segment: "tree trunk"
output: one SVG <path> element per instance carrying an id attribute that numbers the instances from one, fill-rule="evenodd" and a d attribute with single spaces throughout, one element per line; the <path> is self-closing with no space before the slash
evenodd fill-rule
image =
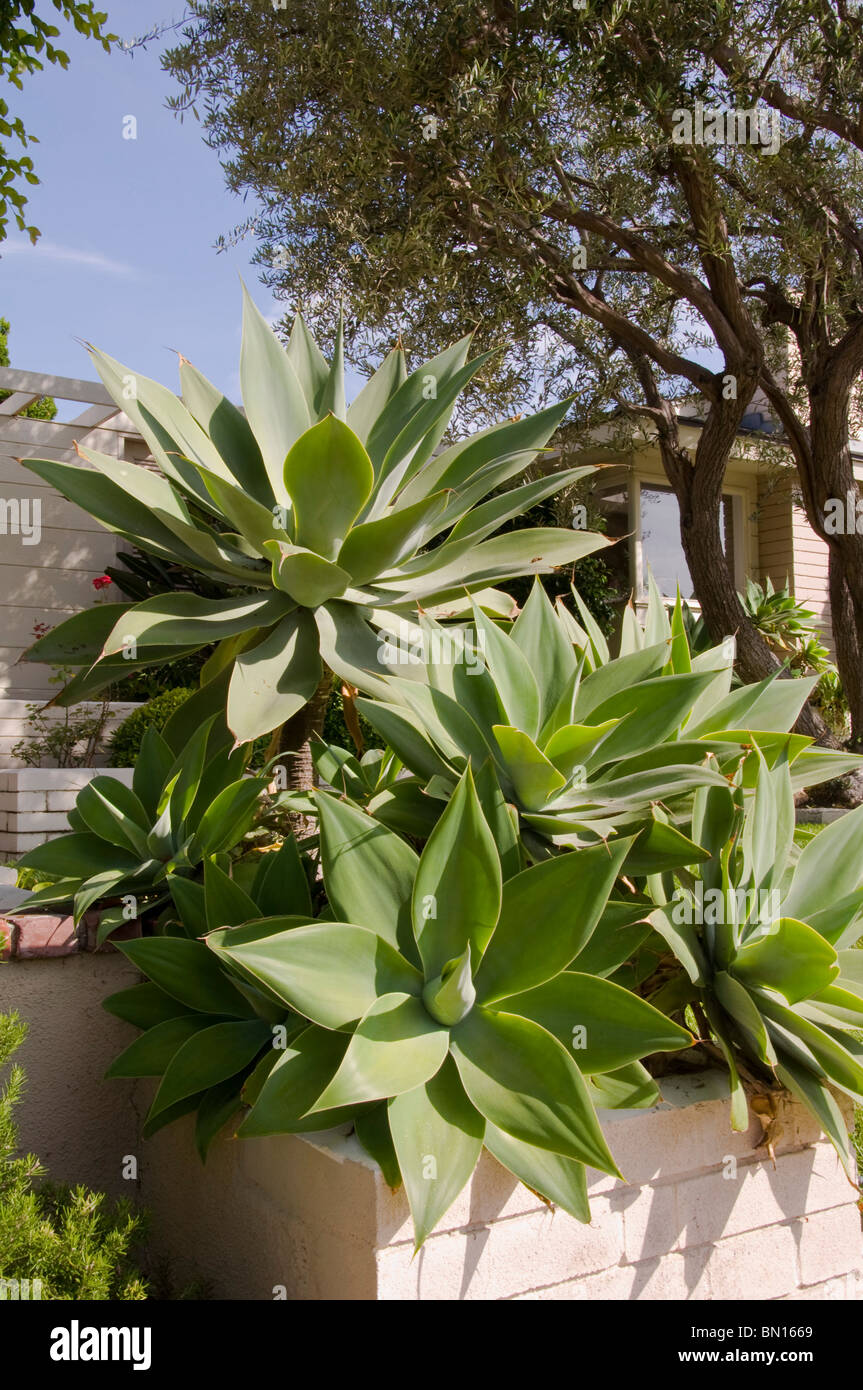
<path id="1" fill-rule="evenodd" d="M 332 689 L 332 673 L 326 668 L 319 685 L 307 704 L 282 725 L 278 733 L 277 751 L 288 755 L 280 759 L 280 764 L 284 769 L 285 791 L 307 791 L 318 785 L 311 749 L 311 737 L 321 734 Z M 315 832 L 316 825 L 315 819 L 298 812 L 289 812 L 289 819 L 293 833 L 298 839 Z"/>

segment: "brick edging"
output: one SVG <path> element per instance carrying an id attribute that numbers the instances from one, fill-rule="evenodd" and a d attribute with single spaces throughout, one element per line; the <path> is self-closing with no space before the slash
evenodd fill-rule
<path id="1" fill-rule="evenodd" d="M 5 962 L 33 959 L 60 958 L 78 954 L 110 951 L 114 949 L 111 939 L 97 946 L 96 939 L 101 914 L 95 909 L 84 914 L 77 926 L 71 915 L 25 914 L 9 914 L 0 916 L 0 961 Z M 140 922 L 136 919 L 117 929 L 112 937 L 121 940 L 133 939 L 141 936 Z"/>

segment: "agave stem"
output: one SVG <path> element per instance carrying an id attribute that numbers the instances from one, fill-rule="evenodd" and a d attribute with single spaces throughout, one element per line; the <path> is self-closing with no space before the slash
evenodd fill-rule
<path id="1" fill-rule="evenodd" d="M 276 751 L 290 755 L 283 759 L 287 791 L 310 790 L 318 783 L 311 751 L 311 738 L 321 734 L 332 688 L 333 674 L 325 666 L 320 683 L 308 703 L 276 731 L 273 742 L 278 740 Z M 299 839 L 316 831 L 315 819 L 296 813 L 291 813 L 290 819 L 292 831 Z"/>

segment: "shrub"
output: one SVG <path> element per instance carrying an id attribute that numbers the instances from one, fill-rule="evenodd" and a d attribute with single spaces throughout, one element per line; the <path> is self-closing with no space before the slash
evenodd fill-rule
<path id="1" fill-rule="evenodd" d="M 16 1156 L 18 1137 L 13 1115 L 24 1089 L 24 1072 L 14 1064 L 0 1093 L 0 1300 L 10 1297 L 7 1281 L 30 1281 L 28 1296 L 49 1300 L 141 1300 L 147 1298 L 147 1286 L 133 1263 L 133 1254 L 145 1231 L 147 1218 L 127 1201 L 108 1202 L 102 1193 L 57 1184 L 35 1185 L 46 1171 L 34 1155 Z M 0 1014 L 0 1069 L 4 1069 L 28 1031 L 16 1013 Z M 37 1293 L 33 1280 L 41 1285 Z"/>
<path id="2" fill-rule="evenodd" d="M 156 695 L 144 705 L 127 716 L 114 731 L 109 743 L 109 765 L 113 767 L 133 767 L 138 757 L 145 733 L 150 726 L 160 733 L 170 717 L 194 693 L 191 687 L 174 687 Z"/>

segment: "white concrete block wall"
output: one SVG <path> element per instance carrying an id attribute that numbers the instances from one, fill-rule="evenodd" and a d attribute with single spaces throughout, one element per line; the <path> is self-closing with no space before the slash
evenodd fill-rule
<path id="1" fill-rule="evenodd" d="M 863 1241 L 856 1197 L 831 1146 L 799 1103 L 783 1096 L 776 1128 L 776 1167 L 761 1147 L 759 1121 L 745 1136 L 732 1133 L 723 1077 L 664 1079 L 665 1104 L 651 1111 L 604 1112 L 603 1127 L 628 1184 L 591 1173 L 591 1223 L 586 1226 L 548 1207 L 485 1153 L 473 1178 L 416 1258 L 404 1194 L 393 1194 L 353 1138 L 328 1135 L 215 1144 L 202 1174 L 193 1153 L 191 1120 L 167 1128 L 142 1147 L 142 1199 L 154 1213 L 153 1234 L 181 1277 L 210 1279 L 215 1298 L 272 1299 L 274 1288 L 284 1284 L 289 1299 L 438 1300 L 505 1300 L 854 1299 L 863 1297 Z"/>
<path id="2" fill-rule="evenodd" d="M 133 769 L 91 768 L 67 769 L 36 768 L 0 771 L 0 856 L 16 856 L 68 830 L 68 816 L 82 787 L 97 775 L 108 775 L 131 785 Z"/>
<path id="3" fill-rule="evenodd" d="M 42 705 L 43 701 L 0 698 L 0 769 L 24 768 L 24 764 L 13 756 L 12 750 L 19 741 L 33 737 L 33 727 L 28 718 L 34 705 Z M 115 727 L 133 711 L 140 707 L 140 702 L 112 702 L 105 730 L 105 742 Z M 100 706 L 97 702 L 83 702 L 73 708 L 75 717 L 91 713 L 98 713 Z M 64 710 L 54 707 L 44 712 L 49 721 L 63 722 Z M 97 757 L 97 764 L 106 762 L 107 754 L 104 750 Z"/>

